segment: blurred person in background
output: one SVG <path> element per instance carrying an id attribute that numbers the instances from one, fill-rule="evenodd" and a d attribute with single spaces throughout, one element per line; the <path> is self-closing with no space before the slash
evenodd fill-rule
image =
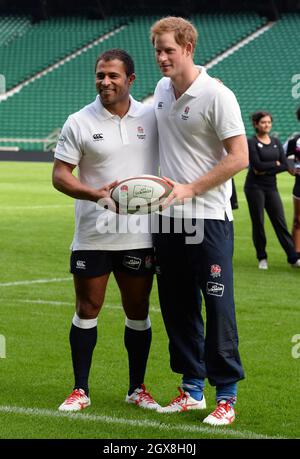
<path id="1" fill-rule="evenodd" d="M 291 166 L 293 175 L 295 175 L 295 182 L 293 190 L 294 214 L 293 219 L 292 236 L 294 241 L 295 249 L 300 257 L 300 131 L 286 141 L 283 147 L 287 157 L 294 155 L 293 163 Z M 300 122 L 300 106 L 296 112 L 296 117 Z"/>
<path id="2" fill-rule="evenodd" d="M 266 248 L 267 243 L 264 225 L 264 210 L 266 210 L 279 241 L 287 256 L 287 261 L 293 267 L 300 268 L 300 260 L 296 252 L 291 234 L 288 231 L 282 202 L 277 187 L 277 174 L 288 170 L 288 164 L 281 142 L 275 137 L 269 135 L 272 128 L 272 115 L 268 112 L 262 110 L 251 115 L 252 124 L 255 130 L 255 135 L 248 139 L 249 155 L 249 168 L 244 188 L 245 194 L 247 199 L 252 225 L 252 236 L 257 258 L 259 262 L 258 269 L 268 269 L 268 264 Z"/>

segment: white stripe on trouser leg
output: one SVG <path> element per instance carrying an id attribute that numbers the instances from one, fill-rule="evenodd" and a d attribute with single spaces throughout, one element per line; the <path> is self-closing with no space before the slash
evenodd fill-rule
<path id="1" fill-rule="evenodd" d="M 134 320 L 128 319 L 126 316 L 125 325 L 129 328 L 138 331 L 143 331 L 149 329 L 151 326 L 151 322 L 149 316 L 144 320 Z"/>
<path id="2" fill-rule="evenodd" d="M 72 321 L 73 325 L 79 328 L 84 329 L 90 329 L 96 327 L 97 325 L 98 318 L 90 319 L 82 319 L 75 313 L 73 318 Z"/>

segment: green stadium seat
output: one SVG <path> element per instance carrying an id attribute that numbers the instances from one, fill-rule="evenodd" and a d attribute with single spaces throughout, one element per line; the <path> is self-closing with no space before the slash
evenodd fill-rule
<path id="1" fill-rule="evenodd" d="M 97 56 L 106 49 L 114 47 L 121 47 L 127 50 L 135 60 L 137 77 L 132 90 L 133 96 L 141 100 L 152 94 L 160 74 L 155 63 L 153 49 L 149 39 L 149 28 L 158 17 L 132 17 L 123 30 L 64 64 L 42 78 L 23 88 L 21 92 L 0 103 L 0 118 L 6 122 L 1 122 L 1 137 L 18 138 L 44 138 L 56 128 L 61 127 L 68 115 L 93 100 L 96 94 L 94 86 L 94 64 Z M 248 114 L 259 109 L 270 110 L 274 117 L 274 129 L 283 141 L 295 128 L 295 109 L 300 101 L 292 98 L 292 75 L 299 72 L 296 66 L 296 51 L 298 47 L 300 24 L 300 15 L 284 15 L 272 28 L 213 67 L 209 72 L 212 76 L 216 76 L 234 91 L 240 103 L 248 135 L 252 135 L 252 129 Z M 196 51 L 196 63 L 205 64 L 232 45 L 264 25 L 265 19 L 256 15 L 232 14 L 230 15 L 195 15 L 192 19 L 199 32 L 199 47 Z M 40 22 L 37 31 L 25 33 L 23 37 L 24 42 L 42 35 L 41 28 L 48 36 L 51 29 L 51 45 L 46 57 L 47 62 L 54 61 L 57 49 L 64 56 L 68 45 L 70 50 L 80 44 L 88 42 L 95 32 L 95 27 L 90 30 L 82 26 L 87 20 L 58 18 L 51 21 L 51 28 L 48 20 L 43 26 Z M 98 36 L 105 30 L 113 25 L 120 24 L 124 18 L 110 18 L 107 23 L 103 23 L 100 31 L 98 26 L 100 21 L 95 21 Z M 62 50 L 59 39 L 62 25 L 67 28 L 69 37 Z M 34 73 L 44 57 L 42 52 L 35 63 L 30 63 L 30 71 Z M 23 78 L 24 73 L 19 61 L 15 79 Z M 29 143 L 20 142 L 21 148 L 29 148 Z M 53 34 L 54 24 L 58 32 Z"/>

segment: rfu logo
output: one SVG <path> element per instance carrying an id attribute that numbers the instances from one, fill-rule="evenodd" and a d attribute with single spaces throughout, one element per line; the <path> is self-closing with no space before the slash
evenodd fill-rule
<path id="1" fill-rule="evenodd" d="M 212 264 L 214 265 L 211 265 L 210 271 L 210 275 L 214 278 L 222 276 L 221 275 L 221 271 L 222 271 L 221 267 L 217 264 Z"/>
<path id="2" fill-rule="evenodd" d="M 147 256 L 146 255 L 145 262 L 145 268 L 147 269 L 151 269 L 153 266 L 153 259 L 151 255 Z"/>
<path id="3" fill-rule="evenodd" d="M 144 128 L 142 126 L 138 126 L 137 129 L 137 138 L 143 140 L 145 139 L 146 135 L 144 131 Z"/>
<path id="4" fill-rule="evenodd" d="M 186 106 L 184 110 L 184 112 L 181 116 L 182 120 L 187 120 L 189 118 L 189 114 L 190 108 L 189 106 Z"/>
<path id="5" fill-rule="evenodd" d="M 124 184 L 120 188 L 119 194 L 121 199 L 125 199 L 126 198 L 127 200 L 128 192 L 128 186 Z"/>
<path id="6" fill-rule="evenodd" d="M 96 141 L 103 140 L 104 138 L 102 133 L 95 133 L 97 134 L 93 134 L 93 138 L 95 142 Z"/>

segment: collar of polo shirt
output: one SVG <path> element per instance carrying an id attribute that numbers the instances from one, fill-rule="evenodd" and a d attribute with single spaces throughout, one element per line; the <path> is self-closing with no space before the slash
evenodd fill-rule
<path id="1" fill-rule="evenodd" d="M 200 74 L 198 76 L 191 85 L 185 92 L 184 94 L 186 94 L 192 97 L 197 97 L 200 85 L 202 84 L 205 79 L 207 79 L 207 74 L 206 69 L 202 66 L 197 65 L 196 67 L 200 70 Z M 169 79 L 169 83 L 167 89 L 169 90 L 173 90 L 173 86 L 172 81 L 173 80 Z"/>
<path id="2" fill-rule="evenodd" d="M 100 96 L 98 95 L 97 94 L 96 101 L 96 109 L 99 117 L 103 120 L 112 118 L 118 115 L 115 115 L 111 113 L 105 108 L 101 102 Z M 140 116 L 141 112 L 141 110 L 137 102 L 133 99 L 131 95 L 130 96 L 130 106 L 128 111 L 126 115 L 124 116 L 136 117 Z"/>

